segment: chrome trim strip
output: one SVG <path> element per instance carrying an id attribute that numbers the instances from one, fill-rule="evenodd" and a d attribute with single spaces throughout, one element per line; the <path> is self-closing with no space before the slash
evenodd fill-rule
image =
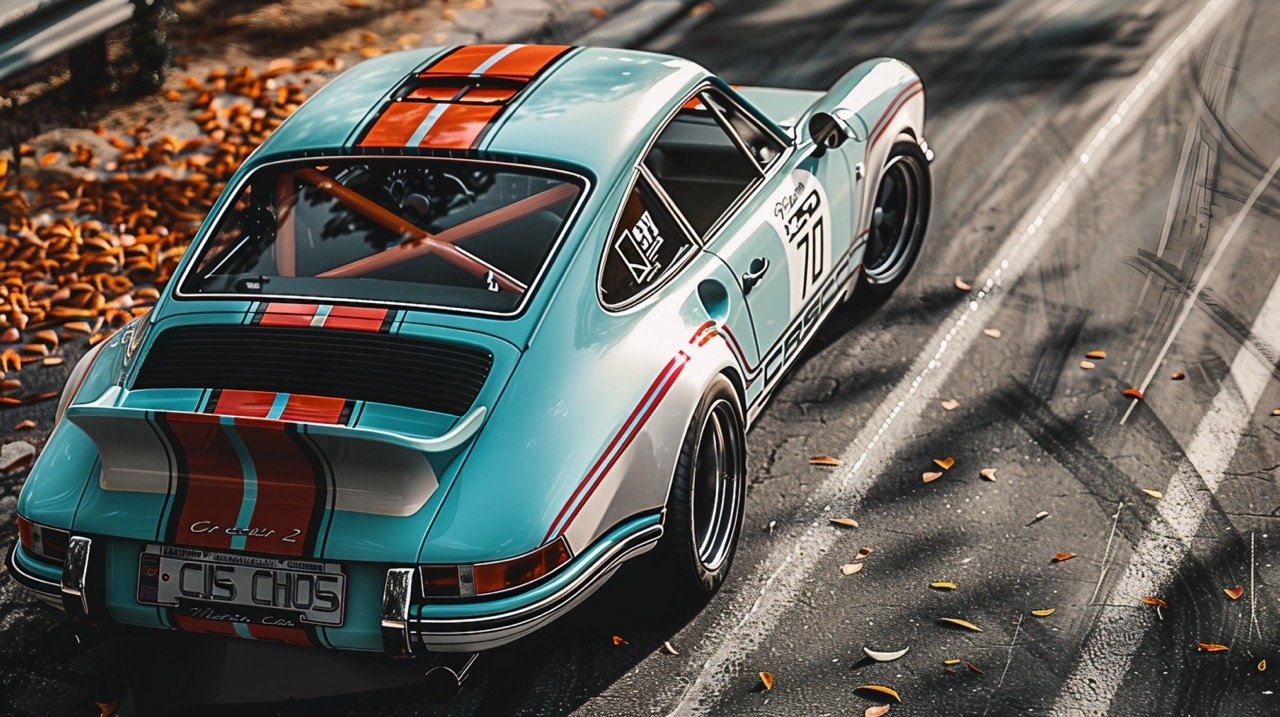
<path id="1" fill-rule="evenodd" d="M 515 628 L 522 624 L 557 614 L 581 592 L 612 572 L 635 553 L 645 551 L 660 539 L 664 531 L 661 524 L 654 524 L 625 538 L 599 559 L 586 571 L 563 589 L 537 602 L 508 612 L 469 618 L 409 618 L 411 628 L 430 634 L 433 628 L 445 628 L 440 635 L 475 634 Z M 476 630 L 457 630 L 448 628 L 464 628 L 475 624 Z M 492 627 L 486 626 L 495 623 L 505 623 L 510 620 L 518 620 L 513 624 L 499 624 Z"/>
<path id="2" fill-rule="evenodd" d="M 384 587 L 381 611 L 381 625 L 384 649 L 392 657 L 412 657 L 412 648 L 408 626 L 409 611 L 413 590 L 413 568 L 392 568 L 387 571 Z"/>
<path id="3" fill-rule="evenodd" d="M 83 536 L 74 536 L 69 539 L 61 583 L 61 592 L 65 600 L 73 601 L 78 600 L 82 610 L 82 614 L 87 616 L 89 612 L 88 588 L 87 584 L 92 542 L 90 538 Z"/>
<path id="4" fill-rule="evenodd" d="M 17 582 L 25 588 L 36 593 L 43 598 L 58 598 L 61 594 L 61 587 L 60 583 L 52 581 L 27 571 L 20 565 L 16 557 L 18 546 L 16 542 L 7 555 L 5 562 L 7 568 Z"/>
<path id="5" fill-rule="evenodd" d="M 556 262 L 568 236 L 576 230 L 580 214 L 588 201 L 594 186 L 590 178 L 581 173 L 534 164 L 460 157 L 405 153 L 399 154 L 359 153 L 325 154 L 321 153 L 287 157 L 261 162 L 244 174 L 233 188 L 224 188 L 222 196 L 230 192 L 233 197 L 250 178 L 267 167 L 293 162 L 330 160 L 387 159 L 436 161 L 496 165 L 572 178 L 581 189 L 575 205 L 567 215 L 563 225 L 537 275 L 529 282 L 520 303 L 511 312 L 498 312 L 454 306 L 446 306 L 395 301 L 383 301 L 345 297 L 327 297 L 283 294 L 187 293 L 180 289 L 195 268 L 195 258 L 210 240 L 232 204 L 229 200 L 208 225 L 208 231 L 184 253 L 182 272 L 171 280 L 172 293 L 161 295 L 178 300 L 234 299 L 251 301 L 292 300 L 316 304 L 327 303 L 365 305 L 509 319 L 517 317 L 524 312 L 549 269 Z"/>

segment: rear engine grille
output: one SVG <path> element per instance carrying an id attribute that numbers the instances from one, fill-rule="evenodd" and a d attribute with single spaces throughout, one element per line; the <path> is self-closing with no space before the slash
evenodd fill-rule
<path id="1" fill-rule="evenodd" d="M 147 355 L 132 388 L 208 388 L 293 393 L 371 401 L 459 415 L 471 408 L 492 367 L 492 355 L 487 351 L 445 343 L 380 334 L 317 328 L 289 328 L 232 326 L 175 327 L 161 333 Z"/>

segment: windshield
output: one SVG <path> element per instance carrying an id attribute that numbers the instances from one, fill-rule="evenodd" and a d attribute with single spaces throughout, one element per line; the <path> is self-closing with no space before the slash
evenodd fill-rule
<path id="1" fill-rule="evenodd" d="M 241 187 L 179 287 L 183 295 L 224 295 L 358 300 L 410 304 L 508 314 L 519 310 L 548 260 L 582 190 L 581 183 L 567 175 L 502 164 L 403 157 L 366 157 L 339 159 L 316 159 L 274 164 L 257 169 Z"/>

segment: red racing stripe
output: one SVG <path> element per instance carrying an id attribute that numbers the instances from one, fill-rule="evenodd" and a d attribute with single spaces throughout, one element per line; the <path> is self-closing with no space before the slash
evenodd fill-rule
<path id="1" fill-rule="evenodd" d="M 188 413 L 177 420 L 172 414 L 159 414 L 159 418 L 177 445 L 171 446 L 178 455 L 180 467 L 178 499 L 173 514 L 177 516 L 170 530 L 174 542 L 181 545 L 218 549 L 229 549 L 231 537 L 223 530 L 216 529 L 205 532 L 191 532 L 192 524 L 202 521 L 221 528 L 235 527 L 243 496 L 243 473 L 236 452 L 219 423 L 219 417 Z"/>
<path id="2" fill-rule="evenodd" d="M 260 625 L 250 625 L 248 628 L 251 635 L 257 639 L 278 642 L 295 645 L 310 646 L 315 644 L 311 639 L 304 628 L 297 628 Z"/>
<path id="3" fill-rule="evenodd" d="M 179 628 L 184 631 L 225 636 L 237 636 L 233 623 L 229 621 L 211 620 L 181 615 L 175 612 L 174 617 Z"/>
<path id="4" fill-rule="evenodd" d="M 463 150 L 472 149 L 482 133 L 503 108 L 498 105 L 467 105 L 457 104 L 448 106 L 426 133 L 419 145 L 421 148 Z"/>
<path id="5" fill-rule="evenodd" d="M 257 494 L 250 525 L 276 531 L 265 537 L 247 536 L 245 549 L 250 552 L 300 557 L 309 555 L 326 501 L 327 484 L 315 468 L 314 458 L 303 446 L 295 433 L 286 429 L 286 425 L 275 421 L 246 421 L 236 420 L 236 429 L 244 443 L 257 476 Z"/>
<path id="6" fill-rule="evenodd" d="M 475 72 L 479 66 L 510 45 L 503 44 L 493 44 L 491 45 L 474 45 L 460 47 L 436 62 L 420 74 L 421 77 L 428 78 L 447 76 L 469 75 Z"/>
<path id="7" fill-rule="evenodd" d="M 288 399 L 285 407 L 280 417 L 280 421 L 331 424 L 338 423 L 347 403 L 347 399 L 297 394 L 291 394 Z"/>
<path id="8" fill-rule="evenodd" d="M 529 81 L 562 55 L 571 49 L 569 45 L 528 45 L 510 52 L 484 71 L 483 76 L 487 78 L 496 78 Z"/>
<path id="9" fill-rule="evenodd" d="M 269 303 L 266 308 L 258 323 L 263 326 L 288 327 L 304 327 L 309 326 L 319 306 L 312 304 Z"/>
<path id="10" fill-rule="evenodd" d="M 347 306 L 334 306 L 321 324 L 324 328 L 356 331 L 379 332 L 388 314 L 388 310 L 384 308 L 358 307 Z"/>
<path id="11" fill-rule="evenodd" d="M 212 413 L 223 415 L 264 418 L 268 416 L 277 394 L 273 392 L 252 391 L 225 389 L 219 392 L 216 403 L 212 406 Z"/>

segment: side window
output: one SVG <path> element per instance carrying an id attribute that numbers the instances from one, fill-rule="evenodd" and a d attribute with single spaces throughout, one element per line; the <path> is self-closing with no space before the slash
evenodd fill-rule
<path id="1" fill-rule="evenodd" d="M 714 108 L 733 129 L 761 167 L 768 167 L 784 150 L 784 146 L 775 136 L 763 128 L 751 117 L 736 105 L 725 100 L 720 94 L 713 92 L 704 92 L 701 96 L 704 102 Z"/>
<path id="2" fill-rule="evenodd" d="M 644 159 L 644 164 L 692 227 L 700 236 L 705 234 L 735 201 L 760 175 L 757 166 L 704 101 L 692 101 L 683 107 L 658 136 L 650 152 Z M 700 96 L 705 100 L 709 95 L 704 93 Z"/>
<path id="3" fill-rule="evenodd" d="M 609 241 L 602 263 L 600 286 L 603 303 L 611 308 L 626 304 L 663 280 L 695 247 L 643 179 L 638 179 L 629 195 L 618 223 Z"/>

